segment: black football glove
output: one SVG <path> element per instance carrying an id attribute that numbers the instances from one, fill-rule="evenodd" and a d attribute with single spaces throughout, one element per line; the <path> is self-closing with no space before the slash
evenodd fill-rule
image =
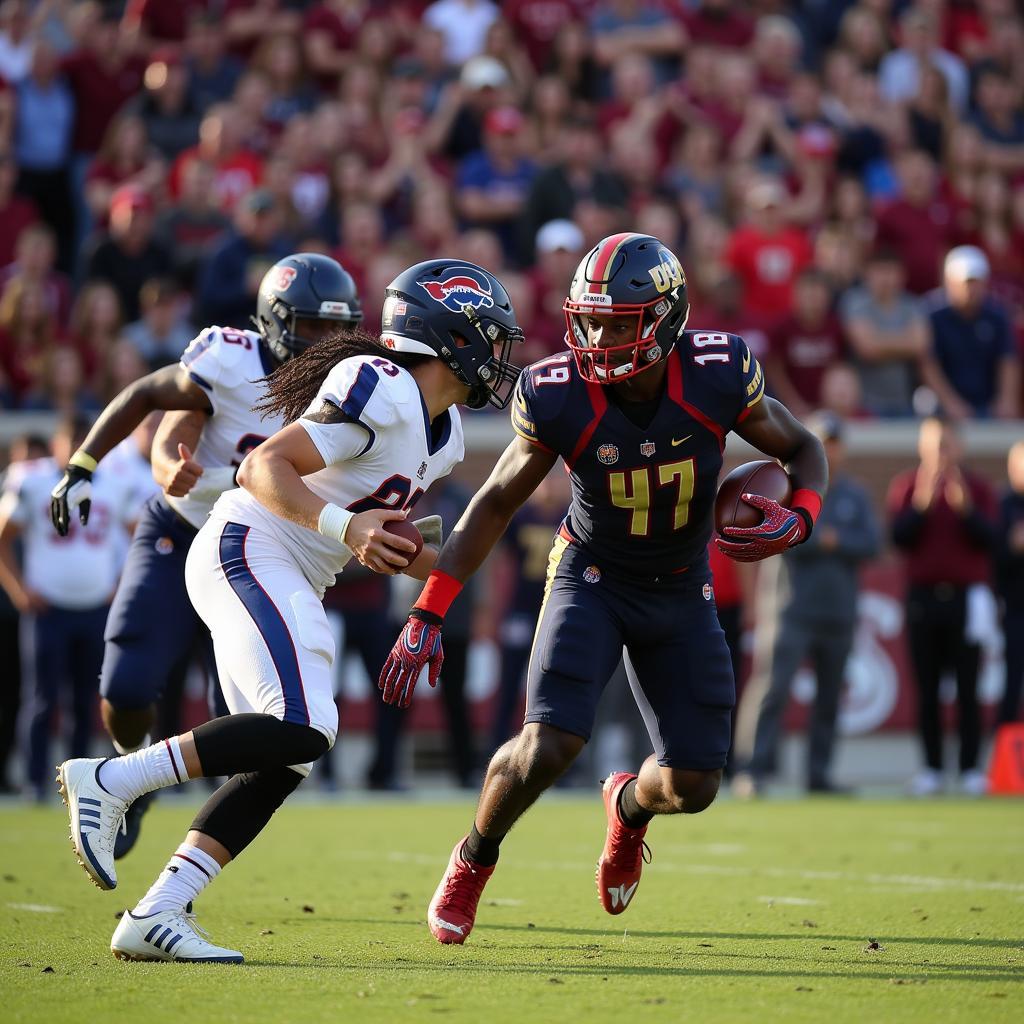
<path id="1" fill-rule="evenodd" d="M 77 508 L 80 522 L 83 526 L 87 524 L 91 506 L 91 491 L 92 471 L 77 465 L 69 464 L 62 479 L 51 492 L 51 517 L 55 528 L 60 536 L 67 536 L 69 531 L 72 511 Z"/>

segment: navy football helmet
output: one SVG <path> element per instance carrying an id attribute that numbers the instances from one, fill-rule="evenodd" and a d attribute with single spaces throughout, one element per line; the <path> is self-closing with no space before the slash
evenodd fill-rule
<path id="1" fill-rule="evenodd" d="M 381 344 L 395 351 L 439 357 L 459 380 L 471 390 L 465 405 L 476 410 L 489 404 L 504 409 L 510 400 L 521 369 L 510 362 L 511 346 L 524 340 L 523 331 L 517 324 L 509 295 L 496 277 L 475 264 L 453 259 L 436 259 L 414 265 L 403 272 L 387 287 L 382 315 Z"/>
<path id="2" fill-rule="evenodd" d="M 262 278 L 257 299 L 257 311 L 253 322 L 276 359 L 282 362 L 306 349 L 328 331 L 330 323 L 356 325 L 362 320 L 362 311 L 355 283 L 347 271 L 334 259 L 317 253 L 297 253 L 280 260 Z M 320 322 L 315 328 L 309 321 Z"/>
<path id="3" fill-rule="evenodd" d="M 567 343 L 574 355 L 581 375 L 587 380 L 602 384 L 614 384 L 633 376 L 654 365 L 668 354 L 685 327 L 689 313 L 686 277 L 679 260 L 662 242 L 652 236 L 627 232 L 610 236 L 597 244 L 579 264 L 563 307 L 567 323 Z M 587 318 L 631 316 L 635 318 L 635 331 L 626 343 L 593 346 L 588 337 Z"/>

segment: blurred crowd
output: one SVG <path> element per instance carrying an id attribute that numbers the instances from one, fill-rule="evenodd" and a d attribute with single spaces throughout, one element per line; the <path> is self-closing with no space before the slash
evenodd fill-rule
<path id="1" fill-rule="evenodd" d="M 687 272 L 692 326 L 740 333 L 764 363 L 769 390 L 819 429 L 839 474 L 844 423 L 867 418 L 1018 419 L 1024 411 L 1024 10 L 1013 0 L 379 0 L 0 0 L 0 410 L 54 411 L 78 427 L 134 378 L 177 360 L 195 331 L 207 325 L 247 327 L 263 272 L 288 251 L 320 251 L 338 258 L 356 279 L 373 330 L 387 282 L 413 261 L 451 254 L 485 265 L 506 284 L 527 337 L 523 364 L 564 348 L 563 299 L 576 264 L 593 243 L 618 229 L 654 233 L 678 253 Z M 1019 718 L 1024 556 L 1024 451 L 1017 447 L 1003 510 L 959 462 L 954 435 L 926 420 L 921 464 L 890 497 L 889 519 L 855 532 L 848 511 L 864 501 L 855 480 L 839 488 L 814 545 L 774 567 L 786 584 L 757 615 L 771 639 L 755 642 L 750 720 L 736 762 L 755 793 L 774 770 L 781 714 L 797 663 L 809 656 L 819 678 L 806 785 L 829 791 L 836 710 L 856 612 L 857 567 L 888 538 L 907 555 L 912 652 L 921 695 L 922 793 L 940 787 L 936 697 L 940 674 L 952 670 L 961 689 L 961 774 L 978 783 L 977 645 L 966 633 L 978 615 L 975 585 L 1001 572 L 1014 689 L 999 720 Z M 565 502 L 541 495 L 514 524 L 487 600 L 502 658 L 490 740 L 498 744 L 514 726 L 547 545 Z M 387 581 L 346 576 L 327 598 L 372 677 L 394 634 Z M 19 619 L 44 618 L 55 600 L 12 578 L 33 511 L 7 498 L 0 565 L 13 604 L 0 604 L 2 663 L 18 665 Z M 453 774 L 471 786 L 478 766 L 464 692 L 468 647 L 476 629 L 468 595 L 460 634 L 451 628 L 444 701 Z M 396 786 L 400 720 L 381 709 L 369 785 Z M 741 588 L 725 568 L 715 574 L 720 614 L 741 671 Z M 0 770 L 12 748 L 19 687 L 12 671 L 0 691 Z M 147 483 L 145 431 L 122 451 L 121 471 Z M 48 733 L 57 697 L 37 684 L 29 717 Z M 12 464 L 51 454 L 45 440 L 23 438 L 12 448 Z M 94 675 L 81 673 L 82 708 L 88 718 Z M 945 557 L 954 533 L 967 551 L 960 563 Z M 466 495 L 442 492 L 454 519 Z"/>
<path id="2" fill-rule="evenodd" d="M 687 270 L 695 325 L 737 331 L 765 359 L 770 387 L 800 414 L 825 406 L 846 416 L 909 416 L 941 409 L 953 417 L 1015 417 L 1022 410 L 1019 359 L 1024 320 L 1024 18 L 1016 0 L 749 0 L 375 0 L 4 0 L 0 5 L 0 408 L 92 411 L 145 370 L 174 360 L 196 326 L 247 326 L 260 274 L 287 250 L 333 253 L 357 279 L 371 325 L 395 271 L 423 257 L 458 254 L 498 272 L 513 297 L 532 360 L 563 347 L 561 302 L 574 266 L 590 244 L 619 228 L 652 232 L 678 251 Z"/>

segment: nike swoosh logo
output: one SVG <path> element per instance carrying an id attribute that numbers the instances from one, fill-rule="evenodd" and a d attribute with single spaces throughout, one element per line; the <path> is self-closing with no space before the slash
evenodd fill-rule
<path id="1" fill-rule="evenodd" d="M 689 439 L 694 435 L 690 434 L 678 440 L 674 438 L 671 440 L 671 444 L 673 447 L 678 446 L 682 444 Z"/>

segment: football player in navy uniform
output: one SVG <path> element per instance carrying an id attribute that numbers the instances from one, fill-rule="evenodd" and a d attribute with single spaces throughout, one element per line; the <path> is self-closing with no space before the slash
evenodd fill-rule
<path id="1" fill-rule="evenodd" d="M 81 447 L 74 453 L 52 495 L 51 510 L 54 528 L 66 537 L 75 508 L 83 525 L 89 520 L 92 477 L 98 463 L 153 410 L 168 410 L 152 446 L 152 470 L 165 491 L 149 499 L 140 517 L 107 622 L 100 684 L 102 720 L 119 754 L 148 746 L 157 704 L 169 680 L 202 644 L 212 675 L 213 661 L 209 635 L 186 595 L 184 565 L 192 541 L 221 493 L 236 486 L 235 475 L 244 455 L 285 424 L 281 416 L 264 417 L 252 408 L 265 394 L 264 377 L 327 334 L 362 320 L 360 301 L 352 278 L 336 260 L 314 253 L 298 253 L 282 259 L 265 274 L 258 293 L 254 332 L 227 326 L 205 328 L 189 345 L 178 364 L 160 369 L 130 384 L 101 413 Z M 116 856 L 123 857 L 136 842 L 141 817 L 151 799 L 148 795 L 132 804 L 117 842 Z"/>
<path id="2" fill-rule="evenodd" d="M 744 497 L 764 514 L 761 524 L 751 529 L 730 528 L 717 542 L 730 557 L 753 561 L 779 553 L 810 535 L 828 481 L 824 448 L 781 404 L 765 396 L 763 370 L 738 335 L 685 329 L 689 312 L 685 276 L 677 257 L 654 237 L 625 232 L 603 240 L 581 261 L 565 304 L 569 352 L 542 360 L 523 371 L 511 409 L 515 437 L 447 542 L 380 676 L 384 701 L 407 706 L 422 668 L 435 683 L 443 657 L 441 635 L 445 611 L 463 583 L 491 551 L 513 516 L 561 456 L 569 470 L 573 494 L 569 511 L 554 540 L 529 668 L 525 727 L 492 756 L 471 833 L 458 841 L 428 909 L 429 930 L 441 943 L 463 943 L 474 925 L 479 897 L 497 862 L 500 844 L 521 815 L 572 763 L 589 738 L 598 698 L 621 655 L 655 750 L 636 773 L 613 772 L 603 784 L 607 831 L 596 879 L 604 910 L 616 915 L 627 908 L 639 884 L 648 824 L 656 814 L 697 813 L 712 804 L 727 756 L 735 691 L 729 652 L 716 615 L 706 550 L 726 434 L 733 429 L 756 448 L 783 463 L 795 482 L 791 510 L 755 494 Z"/>

